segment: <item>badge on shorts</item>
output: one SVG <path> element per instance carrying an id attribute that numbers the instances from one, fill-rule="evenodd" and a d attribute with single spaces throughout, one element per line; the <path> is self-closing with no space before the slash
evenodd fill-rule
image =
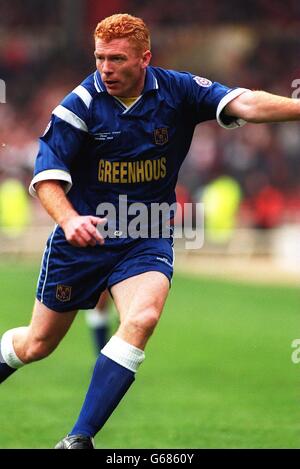
<path id="1" fill-rule="evenodd" d="M 70 286 L 61 285 L 57 285 L 56 293 L 56 297 L 59 301 L 64 302 L 70 301 L 71 297 L 71 295 L 72 287 Z"/>
<path id="2" fill-rule="evenodd" d="M 163 145 L 167 143 L 168 141 L 168 129 L 166 128 L 159 128 L 154 130 L 154 139 L 156 144 L 159 145 Z"/>

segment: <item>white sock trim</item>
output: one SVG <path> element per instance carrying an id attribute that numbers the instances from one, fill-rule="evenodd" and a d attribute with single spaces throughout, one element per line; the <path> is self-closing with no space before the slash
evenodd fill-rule
<path id="1" fill-rule="evenodd" d="M 93 329 L 104 326 L 108 325 L 109 321 L 109 312 L 106 310 L 101 310 L 101 312 L 98 311 L 100 310 L 94 309 L 90 309 L 85 311 L 85 316 L 86 322 L 89 327 Z"/>
<path id="2" fill-rule="evenodd" d="M 140 365 L 143 361 L 145 357 L 144 351 L 128 343 L 122 339 L 114 335 L 111 338 L 105 346 L 101 351 L 101 353 L 114 361 L 124 367 L 135 373 Z"/>
<path id="3" fill-rule="evenodd" d="M 19 368 L 23 366 L 24 364 L 19 358 L 16 354 L 13 345 L 13 334 L 20 329 L 25 329 L 22 327 L 18 328 L 16 328 L 9 330 L 3 334 L 2 338 L 1 339 L 1 353 L 3 358 L 7 364 L 8 365 L 12 368 L 18 369 Z"/>

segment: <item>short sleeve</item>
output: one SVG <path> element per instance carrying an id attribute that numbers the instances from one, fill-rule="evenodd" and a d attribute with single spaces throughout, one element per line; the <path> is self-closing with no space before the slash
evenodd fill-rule
<path id="1" fill-rule="evenodd" d="M 209 120 L 216 119 L 219 125 L 227 129 L 239 128 L 247 122 L 238 118 L 225 115 L 223 111 L 228 103 L 246 91 L 248 90 L 244 88 L 230 88 L 217 82 L 213 82 L 206 78 L 201 77 L 189 74 L 186 74 L 185 79 L 189 106 L 191 106 L 192 110 L 195 114 L 195 119 L 197 123 Z"/>
<path id="2" fill-rule="evenodd" d="M 51 120 L 46 129 L 44 134 L 39 140 L 39 151 L 35 161 L 34 176 L 29 187 L 29 191 L 32 196 L 36 196 L 35 185 L 39 181 L 53 179 L 63 181 L 66 192 L 72 187 L 71 167 L 73 160 L 79 153 L 88 134 L 88 117 L 87 94 L 83 95 L 84 100 L 76 92 L 77 88 L 64 99 L 61 104 L 54 109 L 52 113 Z"/>

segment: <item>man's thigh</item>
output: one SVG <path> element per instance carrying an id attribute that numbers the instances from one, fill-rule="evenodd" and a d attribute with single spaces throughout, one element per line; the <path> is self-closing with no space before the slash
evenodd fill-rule
<path id="1" fill-rule="evenodd" d="M 36 337 L 46 338 L 50 341 L 59 342 L 64 336 L 68 330 L 76 316 L 77 312 L 76 310 L 71 311 L 67 312 L 57 312 L 49 308 L 36 299 L 34 306 L 31 320 L 29 328 L 30 332 L 29 332 L 32 336 Z"/>

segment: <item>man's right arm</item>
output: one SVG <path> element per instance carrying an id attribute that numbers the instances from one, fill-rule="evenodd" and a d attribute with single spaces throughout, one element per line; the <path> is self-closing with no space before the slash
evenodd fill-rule
<path id="1" fill-rule="evenodd" d="M 35 187 L 38 198 L 45 209 L 58 225 L 60 225 L 64 232 L 67 240 L 71 245 L 78 247 L 94 246 L 98 243 L 103 245 L 104 239 L 96 228 L 98 224 L 102 224 L 106 222 L 106 219 L 93 216 L 80 216 L 68 199 L 60 182 L 56 180 L 45 180 L 36 183 Z"/>

